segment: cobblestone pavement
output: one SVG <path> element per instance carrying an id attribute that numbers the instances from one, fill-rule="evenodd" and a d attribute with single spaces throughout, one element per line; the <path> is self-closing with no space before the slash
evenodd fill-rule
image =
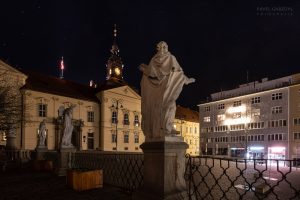
<path id="1" fill-rule="evenodd" d="M 130 195 L 119 189 L 111 186 L 104 185 L 104 187 L 87 191 L 77 192 L 67 186 L 65 177 L 59 177 L 52 173 L 41 172 L 23 171 L 19 171 L 15 172 L 10 172 L 0 173 L 0 200 L 28 200 L 26 199 L 35 200 L 64 200 L 68 199 L 75 200 L 107 200 L 116 200 L 120 199 L 124 200 L 131 199 Z"/>

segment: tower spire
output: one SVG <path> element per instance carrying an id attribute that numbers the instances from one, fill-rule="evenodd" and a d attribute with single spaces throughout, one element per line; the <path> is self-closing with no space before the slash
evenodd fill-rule
<path id="1" fill-rule="evenodd" d="M 116 55 L 119 56 L 119 49 L 117 43 L 117 26 L 118 25 L 114 24 L 113 37 L 113 44 L 111 49 L 111 53 Z"/>
<path id="2" fill-rule="evenodd" d="M 123 69 L 123 65 L 122 60 L 119 54 L 119 49 L 117 43 L 117 26 L 118 25 L 114 24 L 113 33 L 113 43 L 110 51 L 111 53 L 111 54 L 107 62 L 107 79 L 115 78 L 121 80 L 123 79 L 122 73 Z"/>

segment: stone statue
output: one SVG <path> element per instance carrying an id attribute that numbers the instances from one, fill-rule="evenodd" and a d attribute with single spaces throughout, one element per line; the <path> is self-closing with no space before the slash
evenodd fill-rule
<path id="1" fill-rule="evenodd" d="M 71 143 L 73 128 L 74 128 L 72 124 L 72 118 L 74 105 L 73 105 L 64 110 L 64 130 L 62 140 L 62 147 L 74 147 L 72 143 Z"/>
<path id="2" fill-rule="evenodd" d="M 42 147 L 45 146 L 46 134 L 47 134 L 46 131 L 46 121 L 45 119 L 40 123 L 39 128 L 38 136 L 39 134 L 39 140 L 38 147 Z"/>
<path id="3" fill-rule="evenodd" d="M 182 69 L 175 58 L 168 50 L 168 45 L 162 41 L 157 44 L 157 52 L 150 61 L 149 65 L 141 64 L 139 69 L 144 73 L 141 81 L 142 111 L 142 129 L 147 140 L 156 139 L 160 140 L 166 136 L 172 136 L 174 132 L 173 123 L 175 117 L 176 107 L 176 100 L 179 96 L 182 90 L 183 85 L 195 82 L 195 79 L 186 77 Z"/>

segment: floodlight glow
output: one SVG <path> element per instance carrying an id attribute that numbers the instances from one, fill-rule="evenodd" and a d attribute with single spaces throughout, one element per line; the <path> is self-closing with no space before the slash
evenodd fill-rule
<path id="1" fill-rule="evenodd" d="M 250 147 L 250 150 L 263 150 L 264 148 L 265 147 L 252 146 L 254 147 Z"/>
<path id="2" fill-rule="evenodd" d="M 269 147 L 269 151 L 271 151 L 271 153 L 283 153 L 281 152 L 285 151 L 285 147 Z"/>
<path id="3" fill-rule="evenodd" d="M 224 121 L 224 125 L 230 126 L 231 125 L 242 124 L 246 124 L 251 122 L 251 118 L 249 117 L 240 117 L 242 118 L 234 119 L 227 119 Z"/>
<path id="4" fill-rule="evenodd" d="M 246 106 L 244 105 L 240 105 L 242 106 L 234 107 L 230 107 L 227 109 L 227 113 L 232 114 L 232 113 L 241 112 L 245 112 L 246 110 Z"/>

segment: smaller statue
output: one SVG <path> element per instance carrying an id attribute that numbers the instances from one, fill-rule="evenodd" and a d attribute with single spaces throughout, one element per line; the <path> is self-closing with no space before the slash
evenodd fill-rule
<path id="1" fill-rule="evenodd" d="M 46 121 L 45 119 L 40 123 L 39 128 L 38 134 L 39 136 L 39 141 L 38 146 L 40 147 L 45 146 L 46 134 L 47 134 L 46 129 Z"/>
<path id="2" fill-rule="evenodd" d="M 72 124 L 72 118 L 74 105 L 73 105 L 64 110 L 64 130 L 62 140 L 62 147 L 74 147 L 72 143 L 71 143 L 73 128 L 74 128 Z"/>

